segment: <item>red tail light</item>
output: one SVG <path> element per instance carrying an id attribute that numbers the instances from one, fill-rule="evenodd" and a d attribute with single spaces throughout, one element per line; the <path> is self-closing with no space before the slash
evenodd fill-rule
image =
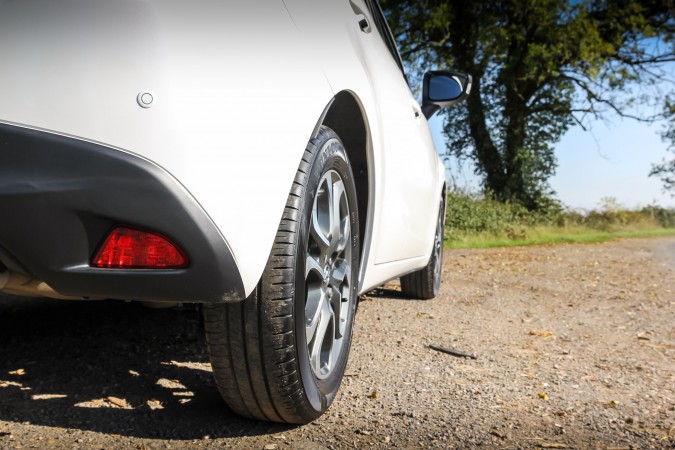
<path id="1" fill-rule="evenodd" d="M 131 269 L 172 269 L 183 268 L 187 266 L 187 258 L 179 248 L 167 238 L 158 234 L 122 227 L 118 227 L 111 231 L 98 252 L 92 260 L 92 266 L 100 268 Z"/>

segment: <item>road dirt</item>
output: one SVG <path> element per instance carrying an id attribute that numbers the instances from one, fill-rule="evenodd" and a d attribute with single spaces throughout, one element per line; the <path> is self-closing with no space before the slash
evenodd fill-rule
<path id="1" fill-rule="evenodd" d="M 612 449 L 675 448 L 675 268 L 672 260 L 675 238 L 621 241 L 592 245 L 566 245 L 484 250 L 446 250 L 442 294 L 431 302 L 403 299 L 396 282 L 366 294 L 358 309 L 352 353 L 340 394 L 327 414 L 310 425 L 296 427 L 240 419 L 227 410 L 215 389 L 195 310 L 150 310 L 129 302 L 66 302 L 0 297 L 0 448 L 109 449 L 257 448 L 262 449 L 423 448 L 584 448 Z M 476 355 L 476 359 L 457 357 L 431 349 L 430 344 Z"/>

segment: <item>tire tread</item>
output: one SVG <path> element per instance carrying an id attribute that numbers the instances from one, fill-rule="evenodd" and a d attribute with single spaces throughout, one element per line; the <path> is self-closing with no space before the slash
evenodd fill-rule
<path id="1" fill-rule="evenodd" d="M 242 416 L 268 421 L 304 424 L 316 419 L 321 413 L 309 408 L 305 399 L 294 344 L 294 258 L 303 198 L 302 192 L 306 188 L 311 167 L 320 149 L 314 142 L 324 142 L 336 136 L 332 130 L 321 126 L 318 136 L 308 144 L 294 179 L 262 278 L 267 283 L 260 283 L 249 298 L 242 302 L 231 304 L 205 304 L 203 308 L 206 338 L 218 388 L 225 401 L 232 410 Z"/>

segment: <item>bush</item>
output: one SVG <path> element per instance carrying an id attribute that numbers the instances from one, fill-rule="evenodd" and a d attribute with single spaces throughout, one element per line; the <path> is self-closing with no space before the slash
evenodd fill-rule
<path id="1" fill-rule="evenodd" d="M 483 194 L 460 191 L 453 191 L 448 194 L 445 237 L 450 240 L 460 240 L 464 237 L 472 235 L 487 235 L 512 240 L 528 239 L 530 233 L 537 228 L 553 228 L 562 231 L 566 229 L 583 229 L 607 232 L 636 229 L 657 228 L 675 228 L 675 210 L 662 208 L 657 206 L 649 206 L 639 210 L 629 210 L 622 207 L 612 198 L 603 199 L 602 209 L 583 213 L 576 211 L 565 211 L 557 200 L 545 198 L 541 199 L 538 210 L 532 211 L 517 203 L 502 203 L 489 194 Z"/>

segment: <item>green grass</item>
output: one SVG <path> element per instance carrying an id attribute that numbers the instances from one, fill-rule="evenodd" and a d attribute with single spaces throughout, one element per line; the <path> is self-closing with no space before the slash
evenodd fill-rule
<path id="1" fill-rule="evenodd" d="M 653 205 L 637 210 L 630 210 L 623 208 L 613 199 L 605 199 L 602 208 L 588 212 L 565 211 L 560 204 L 553 200 L 549 201 L 543 209 L 532 212 L 517 204 L 506 204 L 498 202 L 489 196 L 459 192 L 455 192 L 448 195 L 445 236 L 445 248 L 482 248 L 567 243 L 594 243 L 623 238 L 642 238 L 666 236 L 675 236 L 675 210 L 663 208 Z"/>
<path id="2" fill-rule="evenodd" d="M 560 229 L 543 229 L 533 228 L 532 237 L 512 239 L 508 237 L 483 234 L 466 235 L 445 241 L 445 248 L 455 249 L 507 247 L 572 243 L 581 243 L 590 244 L 625 238 L 647 238 L 675 236 L 675 228 L 663 228 L 617 231 L 578 230 L 572 231 Z"/>

